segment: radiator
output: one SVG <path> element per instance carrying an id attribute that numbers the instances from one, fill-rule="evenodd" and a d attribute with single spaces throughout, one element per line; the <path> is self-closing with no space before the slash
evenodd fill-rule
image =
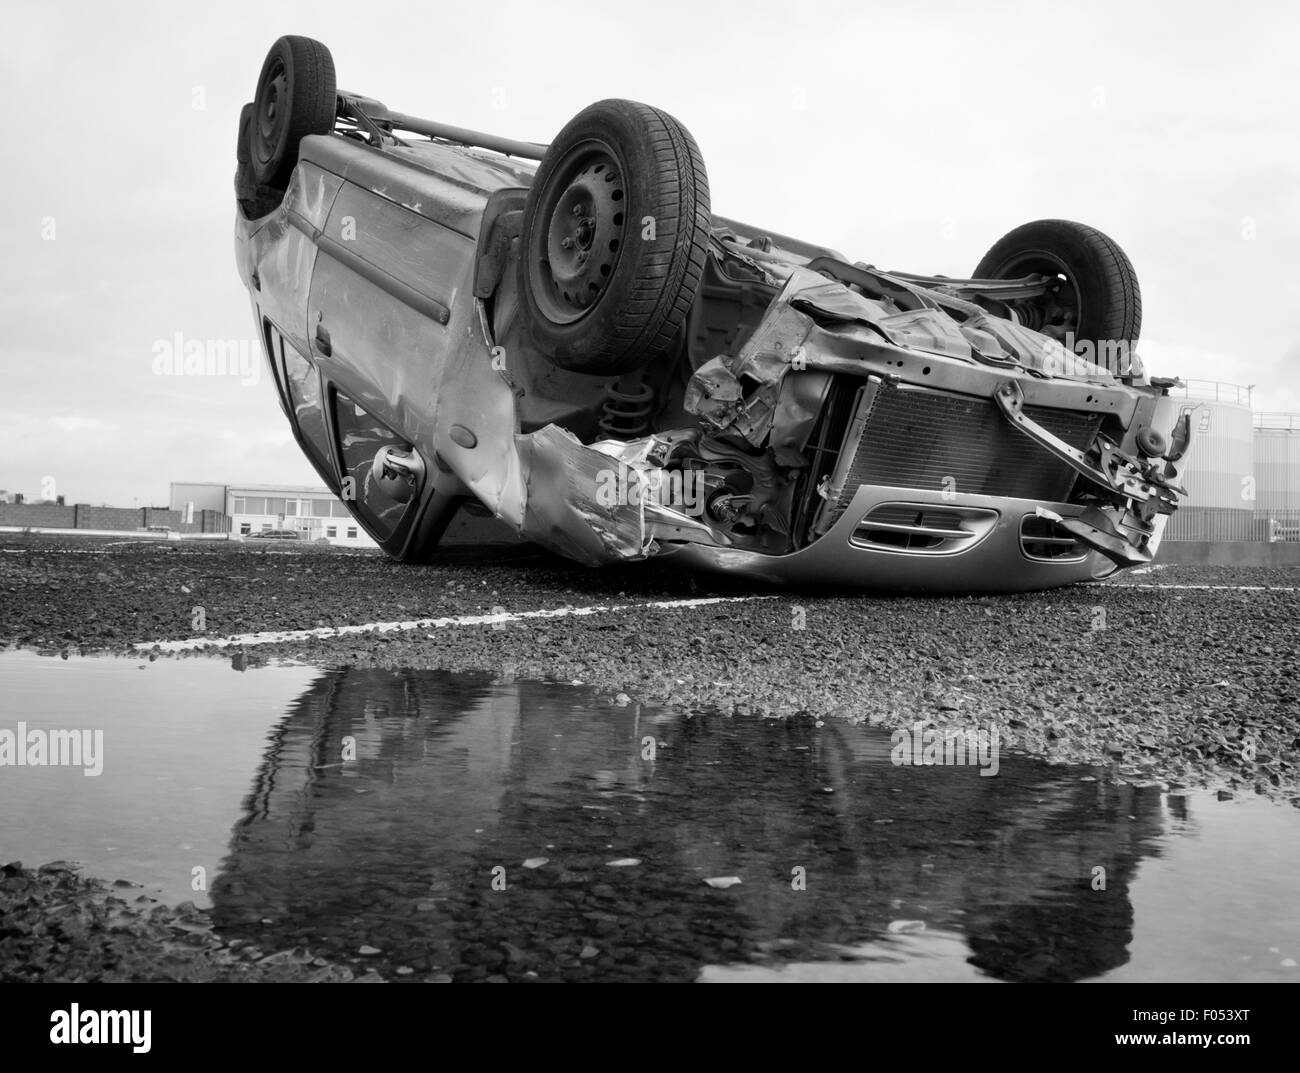
<path id="1" fill-rule="evenodd" d="M 852 458 L 835 483 L 837 514 L 847 506 L 860 485 L 869 484 L 940 491 L 951 486 L 957 493 L 1063 502 L 1077 477 L 1073 469 L 1011 426 L 993 400 L 883 383 L 861 393 L 844 448 Z M 1025 414 L 1074 448 L 1087 448 L 1100 425 L 1101 414 L 1026 405 Z"/>

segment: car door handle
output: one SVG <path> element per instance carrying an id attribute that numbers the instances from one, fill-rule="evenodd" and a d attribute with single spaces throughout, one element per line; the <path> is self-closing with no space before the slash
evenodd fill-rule
<path id="1" fill-rule="evenodd" d="M 315 341 L 317 350 L 324 356 L 330 357 L 332 350 L 329 332 L 323 325 L 317 324 L 315 332 Z"/>

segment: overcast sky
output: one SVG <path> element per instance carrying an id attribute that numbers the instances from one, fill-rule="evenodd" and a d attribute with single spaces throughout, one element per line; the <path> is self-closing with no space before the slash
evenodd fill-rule
<path id="1" fill-rule="evenodd" d="M 269 382 L 154 375 L 158 340 L 254 339 L 250 305 L 234 268 L 232 181 L 238 110 L 251 97 L 266 48 L 282 33 L 319 37 L 333 50 L 340 85 L 406 112 L 543 142 L 588 102 L 617 95 L 666 108 L 692 129 L 706 159 L 715 211 L 818 242 L 882 267 L 965 276 L 1000 235 L 1031 218 L 1066 217 L 1098 226 L 1124 246 L 1138 270 L 1145 304 L 1141 352 L 1156 373 L 1255 384 L 1255 409 L 1300 411 L 1300 7 L 1288 0 L 1231 3 L 849 2 L 445 3 L 8 3 L 0 47 L 0 87 L 11 116 L 3 147 L 0 283 L 0 487 L 38 497 L 45 477 L 71 502 L 165 503 L 170 480 L 319 483 L 293 443 Z"/>

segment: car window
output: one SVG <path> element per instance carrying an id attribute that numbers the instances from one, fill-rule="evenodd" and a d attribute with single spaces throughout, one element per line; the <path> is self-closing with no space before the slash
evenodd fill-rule
<path id="1" fill-rule="evenodd" d="M 351 476 L 354 480 L 355 501 L 352 505 L 360 516 L 381 540 L 386 539 L 394 532 L 408 504 L 393 501 L 374 485 L 371 469 L 375 454 L 384 446 L 406 447 L 408 442 L 395 434 L 342 392 L 335 392 L 335 413 L 344 478 Z"/>
<path id="2" fill-rule="evenodd" d="M 285 344 L 281 341 L 288 399 L 300 432 L 317 469 L 327 474 L 333 472 L 319 377 L 316 367 L 291 346 Z"/>

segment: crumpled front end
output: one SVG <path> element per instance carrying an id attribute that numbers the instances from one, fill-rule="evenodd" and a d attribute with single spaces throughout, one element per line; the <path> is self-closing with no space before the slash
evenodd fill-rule
<path id="1" fill-rule="evenodd" d="M 1118 379 L 1030 329 L 914 287 L 912 308 L 866 296 L 816 272 L 795 268 L 744 346 L 702 362 L 687 383 L 682 407 L 695 424 L 628 441 L 582 442 L 553 425 L 519 440 L 528 476 L 528 506 L 521 534 L 587 563 L 599 563 L 667 554 L 681 562 L 778 580 L 832 581 L 870 586 L 959 590 L 1037 588 L 1085 579 L 1152 559 L 1168 516 L 1185 494 L 1178 482 L 1190 443 L 1191 422 L 1159 386 Z"/>

